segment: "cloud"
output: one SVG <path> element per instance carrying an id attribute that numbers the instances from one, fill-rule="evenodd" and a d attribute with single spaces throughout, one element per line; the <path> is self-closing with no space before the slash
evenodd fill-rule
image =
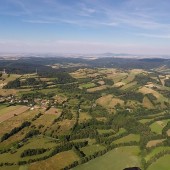
<path id="1" fill-rule="evenodd" d="M 170 29 L 170 24 L 161 20 L 162 16 L 169 18 L 170 16 L 167 10 L 163 11 L 162 9 L 159 15 L 159 4 L 164 4 L 163 8 L 164 7 L 170 5 L 170 3 L 166 0 L 162 3 L 153 3 L 156 1 L 150 0 L 151 1 L 145 0 L 132 0 L 120 1 L 114 4 L 111 0 L 106 1 L 100 0 L 101 1 L 95 0 L 96 1 L 86 0 L 75 1 L 72 3 L 67 2 L 52 0 L 40 0 L 34 1 L 16 0 L 14 1 L 10 0 L 6 0 L 11 6 L 15 4 L 18 8 L 14 11 L 9 10 L 4 12 L 3 6 L 0 7 L 1 11 L 0 13 L 12 15 L 13 14 L 17 16 L 18 15 L 22 16 L 21 20 L 28 23 L 51 24 L 58 23 L 60 22 L 74 25 L 85 26 L 101 25 L 110 27 L 119 26 L 125 28 L 126 26 L 130 28 L 138 28 L 146 30 L 153 30 Z M 155 13 L 155 8 L 157 10 Z M 5 5 L 4 9 L 6 9 Z"/>
<path id="2" fill-rule="evenodd" d="M 43 20 L 37 19 L 39 20 L 33 20 L 30 19 L 26 20 L 21 20 L 24 22 L 36 24 L 53 24 L 57 22 L 47 20 Z"/>

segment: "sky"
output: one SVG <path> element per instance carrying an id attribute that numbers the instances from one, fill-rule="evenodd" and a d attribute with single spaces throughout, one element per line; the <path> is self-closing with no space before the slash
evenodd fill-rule
<path id="1" fill-rule="evenodd" d="M 170 0 L 0 0 L 0 52 L 19 53 L 17 52 L 28 53 L 92 53 L 120 53 L 154 55 L 170 55 Z"/>

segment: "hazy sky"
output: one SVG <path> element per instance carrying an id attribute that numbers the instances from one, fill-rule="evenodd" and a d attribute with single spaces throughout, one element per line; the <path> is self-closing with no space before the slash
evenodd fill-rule
<path id="1" fill-rule="evenodd" d="M 122 53 L 145 54 L 170 54 L 170 0 L 0 0 L 0 52 L 33 52 L 80 53 L 100 53 L 107 52 Z"/>

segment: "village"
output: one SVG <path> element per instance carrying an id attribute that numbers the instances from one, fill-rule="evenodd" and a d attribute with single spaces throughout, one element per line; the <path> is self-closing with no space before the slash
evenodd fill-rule
<path id="1" fill-rule="evenodd" d="M 17 94 L 17 89 L 14 93 L 12 90 L 11 94 L 7 92 L 7 91 L 11 91 L 7 89 L 4 90 L 5 85 L 10 81 L 14 79 L 13 78 L 17 78 L 21 75 L 18 76 L 14 75 L 10 75 L 6 72 L 5 68 L 4 70 L 0 72 L 1 75 L 0 80 L 0 87 L 1 91 L 5 91 L 5 92 L 2 93 L 4 94 L 3 96 L 0 92 L 0 104 L 5 104 L 9 106 L 16 105 L 24 105 L 29 107 L 31 111 L 32 110 L 37 109 L 41 109 L 45 111 L 51 108 L 57 107 L 59 104 L 60 106 L 64 105 L 65 100 L 60 101 L 61 99 L 60 95 L 59 98 L 56 93 L 55 96 L 51 97 L 44 97 L 46 96 L 41 97 L 31 96 L 30 98 L 29 94 L 27 97 L 27 93 L 22 96 Z M 27 75 L 29 78 L 33 76 L 34 78 L 37 74 L 37 68 L 36 71 L 34 74 Z M 33 92 L 35 91 L 33 87 L 29 87 L 29 92 L 33 91 Z M 23 89 L 23 92 L 25 89 L 26 93 L 28 90 L 27 88 Z M 8 80 L 9 77 L 13 77 L 11 78 Z M 5 93 L 6 92 L 8 93 Z"/>

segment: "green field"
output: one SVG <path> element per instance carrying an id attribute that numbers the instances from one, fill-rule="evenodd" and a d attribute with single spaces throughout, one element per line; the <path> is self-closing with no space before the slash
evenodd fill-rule
<path id="1" fill-rule="evenodd" d="M 20 160 L 29 160 L 30 158 L 33 159 L 40 157 L 41 157 L 48 154 L 49 152 L 48 150 L 47 152 L 42 154 L 29 157 L 29 156 L 22 158 L 20 156 L 23 151 L 28 149 L 45 148 L 51 148 L 57 145 L 53 140 L 47 138 L 39 137 L 35 137 L 37 138 L 33 138 L 28 141 L 24 146 L 18 149 L 17 150 L 15 153 L 10 153 L 0 154 L 0 158 L 1 162 L 6 162 L 8 159 L 8 162 L 18 162 Z"/>
<path id="2" fill-rule="evenodd" d="M 19 105 L 7 107 L 7 105 L 1 105 L 0 110 L 0 115 L 5 114 L 11 111 L 15 110 L 20 107 L 22 106 Z"/>
<path id="3" fill-rule="evenodd" d="M 71 163 L 72 163 L 76 160 L 79 160 L 79 157 L 73 152 L 75 151 L 70 150 L 68 151 L 62 152 L 46 160 L 37 162 L 29 166 L 29 170 L 47 170 L 45 169 L 54 170 L 59 170 L 63 168 Z"/>
<path id="4" fill-rule="evenodd" d="M 23 168 L 23 166 L 20 167 L 20 166 L 8 166 L 8 167 L 0 167 L 0 170 L 27 170 L 27 169 L 22 169 Z M 20 169 L 21 168 L 21 169 Z"/>
<path id="5" fill-rule="evenodd" d="M 160 147 L 158 147 L 154 148 L 145 158 L 147 162 L 150 158 L 151 160 L 151 156 L 152 157 L 156 154 L 157 154 L 162 151 L 166 150 L 170 150 L 170 147 L 166 146 L 168 147 L 163 146 L 165 147 L 162 146 Z"/>
<path id="6" fill-rule="evenodd" d="M 148 168 L 147 170 L 169 170 L 170 168 L 170 155 L 166 155 L 164 156 L 159 159 Z"/>
<path id="7" fill-rule="evenodd" d="M 88 83 L 84 84 L 80 84 L 80 86 L 78 87 L 82 88 L 86 88 L 86 89 L 95 87 L 96 85 L 93 83 Z"/>
<path id="8" fill-rule="evenodd" d="M 0 163 L 15 163 L 11 166 L 3 165 L 0 170 L 53 170 L 70 169 L 71 166 L 75 170 L 122 170 L 127 167 L 137 166 L 141 167 L 145 166 L 143 160 L 149 161 L 153 157 L 160 152 L 164 150 L 170 150 L 169 144 L 170 140 L 167 134 L 162 134 L 162 130 L 170 120 L 170 100 L 168 102 L 169 88 L 162 85 L 157 82 L 159 74 L 151 70 L 107 68 L 88 68 L 76 68 L 62 72 L 58 72 L 56 68 L 51 73 L 11 75 L 11 77 L 6 77 L 5 83 L 8 83 L 3 89 L 3 83 L 0 88 L 0 98 L 3 103 L 0 104 L 0 116 L 1 120 L 0 127 Z M 154 162 L 149 168 L 153 168 L 159 163 L 158 167 L 165 166 L 168 158 L 164 157 Z M 28 110 L 15 114 L 20 107 L 24 107 Z M 156 99 L 150 94 L 150 98 L 145 94 L 152 93 Z M 77 162 L 87 162 L 77 166 Z M 170 128 L 168 124 L 164 132 Z M 162 75 L 164 78 L 170 76 L 170 75 Z M 18 163 L 24 164 L 20 167 Z M 23 151 L 25 155 L 21 157 Z M 34 159 L 35 163 L 30 163 Z M 55 66 L 54 62 L 51 66 Z M 8 96 L 13 93 L 13 96 Z M 159 170 L 165 170 L 160 168 Z"/>
<path id="9" fill-rule="evenodd" d="M 139 120 L 139 122 L 144 123 L 150 122 L 152 119 L 143 119 Z"/>
<path id="10" fill-rule="evenodd" d="M 4 113 L 2 112 L 6 112 L 2 110 L 4 109 L 9 105 L 5 104 L 0 104 L 0 115 Z"/>
<path id="11" fill-rule="evenodd" d="M 98 129 L 99 134 L 103 134 L 112 133 L 113 132 L 114 134 L 114 130 L 112 129 L 105 130 L 101 129 Z"/>
<path id="12" fill-rule="evenodd" d="M 106 147 L 96 144 L 98 145 L 93 145 L 84 147 L 79 150 L 83 151 L 88 157 L 88 155 L 92 155 L 94 153 L 98 151 L 104 150 L 105 148 Z"/>
<path id="13" fill-rule="evenodd" d="M 150 125 L 150 127 L 152 131 L 158 134 L 161 134 L 162 132 L 162 130 L 170 120 L 170 119 L 165 120 L 157 121 Z"/>
<path id="14" fill-rule="evenodd" d="M 115 149 L 111 151 L 110 151 L 104 155 L 95 159 L 90 161 L 87 163 L 80 165 L 75 168 L 72 169 L 76 170 L 113 170 L 121 170 L 126 167 L 132 166 L 136 166 L 140 167 L 140 154 L 139 156 L 140 151 L 138 147 L 132 146 L 128 146 L 130 147 L 122 147 Z"/>
<path id="15" fill-rule="evenodd" d="M 126 136 L 117 140 L 113 141 L 113 144 L 126 143 L 133 141 L 139 142 L 140 138 L 140 136 L 138 135 L 132 134 L 130 134 Z"/>

